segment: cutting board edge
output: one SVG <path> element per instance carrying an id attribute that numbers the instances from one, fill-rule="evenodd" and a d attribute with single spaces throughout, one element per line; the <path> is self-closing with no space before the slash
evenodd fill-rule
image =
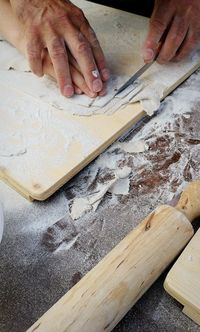
<path id="1" fill-rule="evenodd" d="M 192 75 L 197 70 L 200 68 L 200 61 L 184 75 L 173 85 L 165 91 L 163 96 L 161 100 L 161 101 L 163 100 L 170 94 L 180 85 Z"/>
<path id="2" fill-rule="evenodd" d="M 164 288 L 168 294 L 169 294 L 176 300 L 183 305 L 183 313 L 186 315 L 196 323 L 200 326 L 200 307 L 197 300 L 195 304 L 194 301 L 192 303 L 193 298 L 191 297 L 190 299 L 190 294 L 189 294 L 182 292 L 185 283 L 184 281 L 184 277 L 182 280 L 182 274 L 177 278 L 176 276 L 179 270 L 177 272 L 177 267 L 184 263 L 182 263 L 182 258 L 188 256 L 192 255 L 190 251 L 194 250 L 193 244 L 198 240 L 199 242 L 200 234 L 200 228 L 199 228 L 183 251 L 180 256 L 174 264 L 174 265 L 168 273 L 165 279 L 164 284 Z M 190 265 L 188 268 L 191 275 L 192 267 L 192 265 L 190 268 Z M 200 246 L 197 250 L 197 254 L 199 255 L 200 251 Z"/>
<path id="3" fill-rule="evenodd" d="M 16 182 L 12 177 L 8 176 L 7 176 L 4 174 L 0 174 L 0 180 L 4 182 L 6 184 L 11 188 L 18 192 L 22 196 L 29 201 L 30 201 L 30 202 L 34 200 L 30 195 L 28 191 Z"/>
<path id="4" fill-rule="evenodd" d="M 101 145 L 86 158 L 82 161 L 74 168 L 50 187 L 47 189 L 38 193 L 37 191 L 32 191 L 27 189 L 14 180 L 11 175 L 10 175 L 5 172 L 1 178 L 4 182 L 17 191 L 17 192 L 30 201 L 36 200 L 39 201 L 43 201 L 50 197 L 53 194 L 82 170 L 85 167 L 96 158 L 127 131 L 137 122 L 143 118 L 147 113 L 140 108 L 136 113 L 132 119 L 124 125 L 121 129 L 116 132 L 106 141 Z M 139 103 L 131 105 L 133 107 Z M 130 105 L 126 106 L 130 108 Z"/>
<path id="5" fill-rule="evenodd" d="M 84 161 L 79 164 L 70 172 L 51 187 L 47 190 L 40 194 L 30 192 L 25 190 L 26 193 L 28 194 L 27 197 L 32 200 L 37 200 L 42 201 L 47 199 L 48 198 L 65 184 L 74 176 L 79 172 L 98 156 L 101 153 L 107 148 L 117 139 L 122 135 L 129 129 L 138 121 L 143 117 L 144 117 L 146 113 L 141 108 L 141 115 L 139 114 L 133 119 L 126 124 L 121 130 L 116 133 L 100 147 L 93 152 L 95 153 L 90 154 Z M 169 88 L 165 93 L 162 100 L 166 97 L 188 78 L 198 69 L 200 68 L 200 60 L 194 67 L 176 82 L 176 84 Z"/>
<path id="6" fill-rule="evenodd" d="M 167 274 L 167 276 L 166 279 L 164 283 L 164 288 L 167 293 L 183 306 L 182 312 L 191 319 L 197 324 L 200 325 L 200 309 L 191 303 L 190 304 L 188 299 L 186 299 L 177 292 L 173 285 L 170 284 L 170 279 Z"/>

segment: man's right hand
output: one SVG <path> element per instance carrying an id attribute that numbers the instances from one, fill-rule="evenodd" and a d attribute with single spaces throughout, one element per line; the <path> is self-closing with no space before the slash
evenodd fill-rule
<path id="1" fill-rule="evenodd" d="M 96 36 L 89 24 L 82 11 L 68 0 L 10 0 L 12 8 L 17 16 L 23 24 L 25 28 L 25 35 L 27 52 L 27 56 L 32 70 L 36 75 L 41 76 L 44 74 L 43 69 L 43 62 L 47 52 L 52 63 L 61 92 L 64 96 L 68 97 L 72 96 L 75 92 L 79 93 L 83 92 L 92 98 L 103 92 L 103 81 L 109 80 L 109 72 L 106 66 L 105 58 Z"/>
<path id="2" fill-rule="evenodd" d="M 200 0 L 155 0 L 154 9 L 150 21 L 148 36 L 147 36 L 144 47 L 144 58 L 145 62 L 149 62 L 153 61 L 157 54 L 157 51 L 161 43 L 162 47 L 158 54 L 157 61 L 161 64 L 165 64 L 171 61 L 179 61 L 186 57 L 196 48 L 200 41 L 200 21 L 199 17 L 200 13 Z"/>

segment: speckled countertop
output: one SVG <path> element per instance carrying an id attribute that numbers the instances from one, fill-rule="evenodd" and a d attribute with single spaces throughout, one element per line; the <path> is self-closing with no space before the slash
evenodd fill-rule
<path id="1" fill-rule="evenodd" d="M 130 133 L 127 137 L 126 141 L 138 139 L 143 140 L 148 147 L 146 151 L 139 153 L 129 153 L 121 150 L 119 144 L 114 145 L 103 154 L 108 164 L 94 172 L 98 159 L 92 163 L 64 187 L 45 202 L 29 202 L 8 187 L 4 183 L 0 183 L 0 200 L 3 204 L 5 216 L 5 230 L 3 240 L 0 246 L 0 332 L 23 332 L 30 326 L 45 312 L 103 257 L 131 230 L 150 212 L 160 204 L 169 202 L 176 193 L 180 191 L 185 184 L 193 179 L 199 178 L 200 170 L 200 96 L 199 92 L 200 80 L 200 71 L 196 73 L 163 102 L 158 113 L 147 123 L 141 124 L 140 129 Z M 180 305 L 162 290 L 165 274 L 160 278 L 117 326 L 114 332 L 123 331 L 149 331 L 200 331 L 199 327 L 188 318 L 182 314 Z M 125 195 L 118 195 L 107 193 L 96 211 L 91 211 L 75 221 L 70 217 L 70 205 L 75 197 L 83 197 L 92 191 L 98 183 L 105 183 L 111 179 L 113 175 L 110 161 L 117 156 L 118 165 L 125 165 L 131 168 L 129 193 Z"/>

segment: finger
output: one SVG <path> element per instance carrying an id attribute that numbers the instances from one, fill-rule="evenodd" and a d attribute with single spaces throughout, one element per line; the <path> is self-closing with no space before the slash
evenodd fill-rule
<path id="1" fill-rule="evenodd" d="M 182 44 L 177 53 L 173 59 L 175 61 L 179 61 L 183 59 L 189 55 L 194 49 L 198 44 L 199 42 L 200 37 L 200 33 L 194 32 L 192 28 L 189 28 L 187 35 L 185 39 Z"/>
<path id="2" fill-rule="evenodd" d="M 76 67 L 76 69 L 81 75 L 81 71 L 80 67 L 77 62 L 71 54 L 71 53 L 68 49 L 68 56 L 69 62 L 75 69 Z"/>
<path id="3" fill-rule="evenodd" d="M 67 97 L 71 97 L 74 93 L 74 90 L 71 78 L 70 70 L 68 60 L 67 52 L 65 46 L 64 40 L 54 36 L 51 37 L 51 38 L 47 40 L 47 46 L 48 50 L 54 69 L 57 81 L 59 85 L 60 90 L 63 95 Z"/>
<path id="4" fill-rule="evenodd" d="M 94 57 L 99 71 L 101 75 L 101 77 L 103 81 L 107 81 L 109 79 L 110 75 L 109 71 L 106 65 L 105 57 L 99 42 L 94 31 L 93 30 L 90 26 L 87 20 L 85 18 L 85 22 L 81 25 L 80 30 L 86 38 L 88 41 L 90 45 L 93 52 Z"/>
<path id="5" fill-rule="evenodd" d="M 70 66 L 71 68 L 71 73 L 73 70 L 73 74 L 74 78 L 72 76 L 73 83 L 78 80 L 77 84 L 78 84 L 79 88 L 80 86 L 85 90 L 81 92 L 83 92 L 90 97 L 93 98 L 97 96 L 97 94 L 90 90 L 88 86 L 87 86 L 85 81 L 81 73 L 81 70 L 77 62 L 71 54 L 70 51 L 68 54 Z M 101 92 L 103 96 L 105 93 L 105 91 L 104 86 Z"/>
<path id="6" fill-rule="evenodd" d="M 173 20 L 169 31 L 167 35 L 161 50 L 157 59 L 158 63 L 163 64 L 169 62 L 175 55 L 177 51 L 181 45 L 187 34 L 187 33 L 189 26 L 188 20 L 180 16 L 175 16 Z"/>
<path id="7" fill-rule="evenodd" d="M 153 61 L 156 56 L 159 43 L 162 37 L 166 31 L 172 19 L 174 13 L 174 9 L 172 5 L 167 1 L 161 0 L 157 0 L 155 3 L 154 10 L 152 15 L 150 19 L 149 28 L 148 34 L 144 44 L 143 51 L 143 57 L 145 62 L 149 62 Z"/>
<path id="8" fill-rule="evenodd" d="M 65 40 L 70 51 L 73 56 L 76 60 L 78 64 L 79 65 L 84 78 L 90 90 L 96 93 L 101 91 L 103 86 L 102 80 L 101 80 L 98 69 L 93 56 L 92 51 L 88 42 L 81 32 L 77 31 L 72 25 L 68 24 L 67 23 L 67 27 L 65 30 Z"/>
<path id="9" fill-rule="evenodd" d="M 45 73 L 49 75 L 54 78 L 56 78 L 55 75 L 55 73 L 53 67 L 48 51 L 45 49 L 44 48 L 42 56 L 43 60 L 43 64 L 44 72 Z M 77 95 L 80 95 L 84 92 L 74 84 L 74 88 L 75 92 Z"/>
<path id="10" fill-rule="evenodd" d="M 94 98 L 98 95 L 97 94 L 90 90 L 87 85 L 84 78 L 76 68 L 71 65 L 70 64 L 70 68 L 72 80 L 75 86 L 83 92 L 83 93 L 92 98 Z"/>
<path id="11" fill-rule="evenodd" d="M 108 68 L 107 69 L 105 58 L 101 47 L 95 33 L 91 27 L 88 21 L 83 12 L 80 8 L 76 7 L 76 10 L 73 10 L 71 17 L 75 26 L 84 36 L 89 43 L 93 53 L 93 55 L 102 79 L 103 80 L 105 81 L 109 79 L 110 75 Z"/>
<path id="12" fill-rule="evenodd" d="M 50 75 L 50 76 L 55 78 L 56 80 L 55 74 L 51 60 L 47 49 L 45 47 L 42 51 L 42 60 L 43 70 L 44 74 Z"/>
<path id="13" fill-rule="evenodd" d="M 27 44 L 27 56 L 30 66 L 31 69 L 33 73 L 40 77 L 43 76 L 42 56 L 42 51 L 43 47 L 41 41 L 39 37 L 33 37 L 35 38 L 30 38 Z"/>

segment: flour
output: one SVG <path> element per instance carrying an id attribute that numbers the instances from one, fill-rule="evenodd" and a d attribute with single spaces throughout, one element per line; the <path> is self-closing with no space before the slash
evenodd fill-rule
<path id="1" fill-rule="evenodd" d="M 19 53 L 18 50 L 11 45 L 6 42 L 2 41 L 0 43 L 0 70 L 16 70 L 22 72 L 29 72 L 30 70 L 29 64 L 28 63 L 24 57 L 24 56 Z"/>
<path id="2" fill-rule="evenodd" d="M 31 73 L 27 72 L 27 65 L 25 59 L 23 67 L 23 58 L 12 46 L 5 42 L 1 42 L 2 55 L 2 61 L 0 61 L 0 83 L 8 87 L 22 91 L 24 93 L 41 100 L 49 105 L 74 115 L 85 116 L 89 116 L 95 114 L 111 114 L 130 103 L 141 102 L 142 109 L 146 111 L 148 115 L 151 115 L 159 108 L 160 102 L 167 94 L 168 87 L 173 86 L 177 80 L 184 76 L 195 64 L 198 64 L 200 57 L 200 51 L 199 50 L 187 60 L 180 63 L 175 63 L 161 67 L 159 64 L 155 63 L 143 74 L 141 79 L 136 82 L 114 98 L 116 91 L 131 77 L 126 75 L 117 76 L 113 74 L 107 85 L 107 93 L 105 96 L 92 99 L 84 95 L 76 95 L 68 99 L 60 95 L 58 87 L 55 81 L 46 77 L 39 79 Z M 9 68 L 13 68 L 15 70 L 8 71 Z"/>
<path id="3" fill-rule="evenodd" d="M 200 73 L 194 74 L 184 85 L 178 89 L 170 96 L 165 99 L 158 114 L 153 118 L 135 134 L 131 134 L 132 138 L 128 141 L 115 143 L 101 155 L 97 158 L 90 168 L 78 177 L 78 182 L 83 184 L 79 188 L 73 187 L 73 194 L 76 196 L 70 202 L 73 209 L 73 204 L 80 203 L 82 198 L 86 203 L 86 207 L 79 205 L 82 209 L 79 215 L 70 215 L 77 220 L 84 215 L 90 216 L 94 211 L 91 204 L 88 209 L 88 197 L 96 195 L 96 191 L 103 193 L 101 201 L 102 202 L 106 190 L 112 195 L 112 199 L 107 199 L 103 206 L 115 206 L 120 197 L 130 196 L 134 187 L 138 188 L 139 196 L 139 206 L 145 204 L 145 198 L 148 202 L 156 199 L 163 202 L 168 203 L 182 190 L 190 178 L 195 178 L 195 165 L 195 160 L 199 161 L 199 150 L 200 140 L 195 137 L 194 129 L 190 132 L 185 132 L 183 120 L 188 121 L 192 121 L 192 110 L 198 102 L 200 106 L 200 98 L 198 86 L 200 86 Z M 163 180 L 166 176 L 168 180 L 160 188 L 154 187 L 154 182 Z M 190 150 L 184 150 L 185 140 L 191 143 Z M 87 177 L 86 183 L 80 179 Z M 99 204 L 98 211 L 104 208 Z M 144 194 L 147 186 L 147 198 Z M 183 136 L 179 141 L 177 135 Z M 152 206 L 158 205 L 158 202 Z"/>
<path id="4" fill-rule="evenodd" d="M 87 196 L 73 199 L 70 204 L 71 205 L 70 212 L 72 219 L 75 220 L 81 217 L 87 212 L 92 210 L 95 211 L 98 207 L 102 199 L 106 193 L 116 180 L 115 178 L 114 180 L 110 181 L 105 185 L 101 186 L 100 184 L 98 187 L 94 192 Z"/>
<path id="5" fill-rule="evenodd" d="M 111 186 L 108 191 L 113 194 L 118 195 L 128 195 L 129 191 L 129 188 L 130 182 L 129 178 L 124 178 L 126 179 L 118 179 L 118 181 Z"/>
<path id="6" fill-rule="evenodd" d="M 140 102 L 142 106 L 142 109 L 150 116 L 152 116 L 157 109 L 158 111 L 159 105 L 160 107 L 160 102 L 164 95 L 164 91 L 167 89 L 167 85 L 161 83 L 157 83 L 157 82 L 150 85 L 148 85 L 143 88 L 136 96 L 131 99 L 130 103 Z"/>
<path id="7" fill-rule="evenodd" d="M 38 183 L 39 179 L 43 178 L 48 183 L 50 177 L 46 174 L 44 164 L 51 163 L 52 169 L 56 170 L 59 167 L 66 167 L 70 162 L 68 154 L 72 146 L 77 146 L 77 160 L 82 160 L 94 149 L 98 147 L 99 143 L 98 139 L 95 139 L 90 131 L 79 123 L 70 118 L 63 121 L 62 112 L 41 101 L 20 93 L 16 89 L 12 90 L 12 99 L 5 86 L 0 83 L 1 116 L 0 129 L 0 165 L 7 169 L 13 169 L 15 175 L 18 179 L 29 183 L 31 181 Z"/>
<path id="8" fill-rule="evenodd" d="M 71 114 L 80 115 L 89 115 L 101 113 L 101 108 L 109 103 L 118 89 L 128 78 L 128 76 L 112 76 L 108 83 L 108 92 L 106 96 L 100 98 L 92 99 L 85 95 L 75 95 L 71 98 L 66 98 L 60 94 L 57 84 L 54 80 L 45 76 L 40 79 L 26 70 L 26 61 L 24 58 L 24 67 L 22 66 L 23 58 L 18 52 L 18 51 L 6 42 L 1 42 L 1 47 L 3 50 L 3 56 L 0 60 L 0 82 L 1 84 L 31 96 L 42 101 L 50 106 L 53 106 L 59 110 L 63 110 Z M 9 71 L 10 67 L 14 70 Z M 7 60 L 7 54 L 9 55 Z M 18 53 L 18 59 L 16 56 Z M 134 90 L 134 87 L 130 88 Z M 127 93 L 131 90 L 129 89 Z"/>
<path id="9" fill-rule="evenodd" d="M 137 141 L 133 141 L 132 143 L 132 141 L 120 143 L 118 144 L 119 148 L 120 148 L 126 152 L 131 153 L 140 153 L 145 151 L 148 150 L 148 147 L 144 140 L 139 140 Z"/>
<path id="10" fill-rule="evenodd" d="M 198 75 L 194 75 L 189 83 L 175 93 L 161 106 L 162 111 L 153 118 L 137 136 L 133 132 L 125 139 L 130 142 L 143 141 L 148 147 L 148 151 L 138 153 L 126 152 L 115 144 L 87 167 L 46 201 L 30 203 L 3 183 L 0 183 L 0 199 L 3 203 L 5 215 L 5 224 L 4 235 L 0 251 L 1 280 L 0 295 L 0 304 L 3 309 L 0 330 L 14 331 L 24 331 L 54 303 L 91 269 L 157 206 L 165 203 L 180 191 L 182 186 L 192 178 L 199 177 L 200 171 L 200 145 L 198 145 L 200 121 L 198 110 L 190 93 L 199 101 L 199 91 L 200 81 Z M 107 40 L 104 49 L 109 50 L 108 58 L 113 69 L 120 67 L 119 75 L 126 73 L 134 72 L 133 64 L 136 51 L 140 49 L 139 43 L 134 44 L 134 40 L 142 39 L 140 32 L 145 30 L 143 24 L 138 24 L 135 30 L 133 24 L 144 19 L 137 15 L 133 21 L 131 14 L 121 14 L 116 10 L 113 15 L 114 22 L 108 7 L 102 7 L 101 15 L 94 8 L 91 18 L 96 30 L 95 22 L 100 28 L 100 38 Z M 146 329 L 150 330 L 170 328 L 178 331 L 191 330 L 197 331 L 198 327 L 182 317 L 180 310 L 169 298 L 164 299 L 164 292 L 158 299 L 157 294 L 162 288 L 160 283 L 152 292 L 150 297 L 156 299 L 145 310 L 146 317 L 152 317 L 153 321 L 147 320 Z M 131 174 L 123 180 L 129 179 L 129 193 L 125 195 L 106 193 L 102 199 L 96 212 L 92 209 L 76 220 L 72 220 L 68 210 L 68 206 L 72 199 L 88 197 L 92 193 L 99 189 L 98 184 L 105 185 L 114 178 L 115 169 L 122 169 L 126 167 L 132 168 Z M 68 112 L 53 108 L 53 117 L 47 111 L 43 113 L 42 109 L 32 112 L 32 118 L 36 117 L 38 123 L 42 117 L 44 126 L 50 117 L 50 125 L 56 111 L 61 122 L 63 113 Z M 115 329 L 120 330 L 137 330 L 141 324 L 140 303 L 131 314 L 136 315 L 133 326 L 126 321 Z M 58 156 L 60 144 L 54 144 L 53 154 L 50 160 L 43 159 L 44 166 L 47 162 L 54 166 L 54 156 L 58 163 L 66 155 Z M 125 49 L 117 53 L 114 45 L 118 45 L 118 39 Z M 38 168 L 38 160 L 32 158 L 33 168 Z M 197 143 L 189 145 L 185 142 L 190 139 L 195 139 Z M 181 156 L 175 158 L 176 162 L 171 158 L 181 150 Z M 54 167 L 52 174 L 62 170 L 58 167 Z M 96 5 L 83 1 L 89 8 Z M 169 316 L 172 309 L 177 319 Z M 19 115 L 15 122 L 20 125 Z M 18 156 L 15 166 L 22 157 Z M 131 15 L 128 22 L 125 15 Z M 13 304 L 8 307 L 8 292 L 9 302 Z M 127 44 L 131 50 L 127 53 Z M 11 91 L 17 90 L 17 84 Z M 71 161 L 69 157 L 65 166 Z M 119 21 L 122 27 L 116 26 Z M 103 36 L 106 25 L 107 31 Z M 167 319 L 168 325 L 164 325 Z M 168 165 L 163 166 L 166 161 Z M 123 64 L 123 55 L 125 60 Z"/>
<path id="11" fill-rule="evenodd" d="M 55 81 L 46 77 L 39 79 L 31 73 L 21 67 L 21 56 L 16 59 L 16 49 L 3 41 L 0 45 L 6 48 L 0 70 L 0 97 L 2 110 L 1 114 L 0 133 L 1 144 L 0 151 L 0 166 L 5 170 L 14 170 L 11 176 L 25 187 L 29 186 L 40 189 L 40 178 L 43 182 L 43 191 L 53 185 L 56 179 L 64 177 L 67 170 L 71 170 L 78 165 L 100 145 L 100 141 L 92 132 L 92 128 L 90 129 L 78 119 L 74 120 L 73 115 L 84 116 L 90 116 L 94 114 L 111 114 L 131 103 L 140 102 L 147 113 L 152 114 L 159 107 L 161 99 L 166 95 L 168 86 L 172 86 L 177 79 L 181 77 L 195 65 L 192 61 L 187 60 L 180 64 L 174 64 L 161 67 L 156 63 L 137 81 L 120 94 L 113 98 L 118 88 L 127 80 L 129 76 L 117 76 L 113 75 L 108 83 L 108 93 L 105 97 L 93 99 L 86 96 L 76 96 L 68 99 L 60 95 Z M 128 147 L 124 145 L 125 150 L 120 152 L 116 158 L 116 164 L 112 169 L 112 174 L 117 180 L 115 172 L 117 168 L 122 168 L 118 159 L 122 157 L 124 153 L 144 153 L 146 149 L 146 141 L 143 145 L 130 143 Z M 86 202 L 94 212 L 110 187 L 112 183 L 106 183 L 106 189 L 98 188 L 101 197 L 94 202 Z M 130 181 L 126 178 L 123 189 L 122 180 L 112 187 L 113 192 L 127 194 Z M 46 173 L 44 165 L 51 164 L 51 174 Z M 6 54 L 13 54 L 13 64 L 10 57 L 6 66 Z M 70 157 L 71 151 L 76 151 L 73 162 Z M 189 98 L 194 98 L 197 94 L 192 91 Z M 111 161 L 108 166 L 109 170 L 115 161 Z M 193 61 L 199 62 L 197 55 Z M 10 66 L 14 69 L 9 71 Z M 117 148 L 123 150 L 122 146 Z M 98 165 L 101 170 L 102 165 Z M 17 65 L 19 59 L 19 68 Z"/>
<path id="12" fill-rule="evenodd" d="M 91 210 L 92 208 L 92 207 L 89 203 L 88 199 L 84 197 L 83 198 L 79 197 L 81 198 L 76 198 L 72 203 L 72 205 L 70 213 L 73 220 L 75 220 L 79 218 L 87 212 Z"/>
<path id="13" fill-rule="evenodd" d="M 0 203 L 0 244 L 3 236 L 4 222 L 3 208 L 1 202 Z"/>
<path id="14" fill-rule="evenodd" d="M 132 169 L 126 166 L 121 169 L 116 166 L 113 171 L 113 178 L 103 183 L 98 183 L 96 189 L 88 195 L 84 197 L 78 197 L 70 201 L 70 214 L 73 220 L 79 219 L 81 217 L 86 213 L 90 211 L 96 211 L 99 205 L 107 192 L 118 195 L 127 195 L 129 191 L 129 186 L 130 182 L 129 177 Z"/>

